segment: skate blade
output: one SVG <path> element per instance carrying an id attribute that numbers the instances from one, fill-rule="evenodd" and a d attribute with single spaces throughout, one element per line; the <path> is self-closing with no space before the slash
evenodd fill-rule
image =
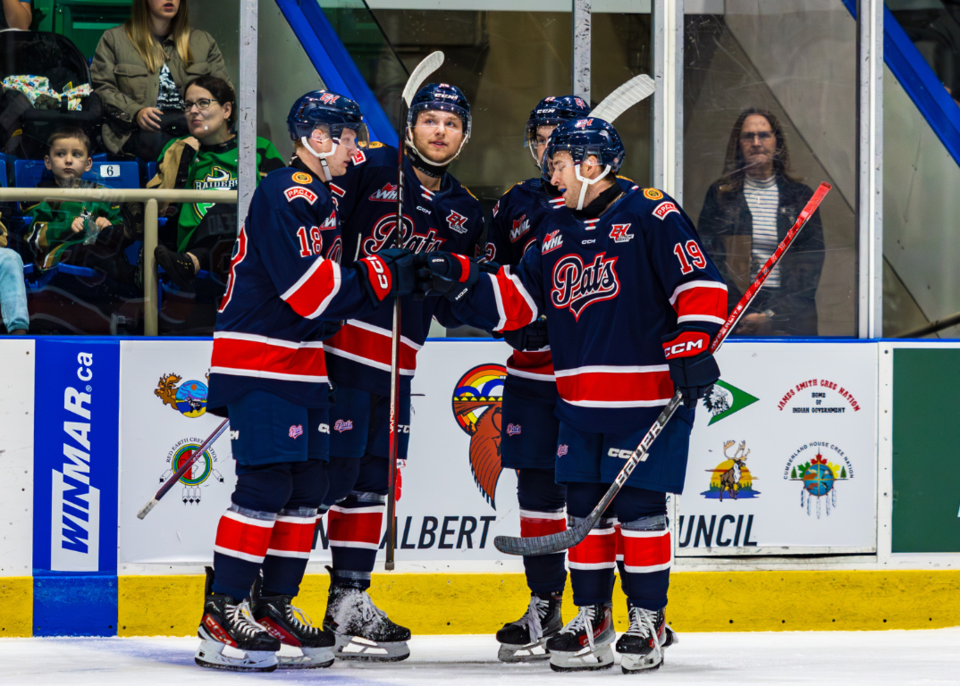
<path id="1" fill-rule="evenodd" d="M 512 663 L 541 662 L 550 659 L 550 653 L 546 650 L 545 645 L 546 639 L 537 643 L 524 645 L 510 644 L 501 644 L 498 651 L 498 658 L 502 663 Z"/>
<path id="2" fill-rule="evenodd" d="M 587 648 L 576 653 L 570 652 L 550 651 L 550 666 L 553 671 L 560 672 L 593 671 L 608 669 L 612 667 L 614 663 L 613 649 L 608 645 L 595 647 L 592 652 Z"/>
<path id="3" fill-rule="evenodd" d="M 679 637 L 675 631 L 667 624 L 665 628 L 665 633 L 664 642 L 662 645 L 663 648 L 669 647 L 676 644 L 680 643 Z"/>
<path id="4" fill-rule="evenodd" d="M 311 648 L 300 647 L 301 654 L 277 654 L 278 670 L 314 669 L 327 668 L 335 662 L 333 647 Z M 288 646 L 283 646 L 281 650 L 297 650 Z"/>
<path id="5" fill-rule="evenodd" d="M 222 652 L 229 647 L 220 642 L 203 640 L 195 656 L 196 664 L 205 668 L 244 672 L 271 672 L 277 669 L 278 664 L 276 653 L 271 651 L 236 651 L 241 654 L 237 656 L 226 655 Z"/>
<path id="6" fill-rule="evenodd" d="M 656 655 L 653 653 L 643 656 L 621 653 L 621 669 L 624 674 L 650 672 L 658 670 L 662 665 L 664 660 L 661 654 L 659 661 L 656 661 Z"/>
<path id="7" fill-rule="evenodd" d="M 345 636 L 337 634 L 336 639 L 337 643 L 333 653 L 336 659 L 347 661 L 388 662 L 397 662 L 407 659 L 410 654 L 409 648 L 406 642 L 376 642 L 356 636 Z"/>

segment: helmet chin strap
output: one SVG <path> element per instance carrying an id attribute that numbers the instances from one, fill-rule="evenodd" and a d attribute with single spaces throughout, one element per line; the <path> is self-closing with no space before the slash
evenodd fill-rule
<path id="1" fill-rule="evenodd" d="M 324 153 L 317 152 L 309 143 L 309 138 L 303 135 L 300 140 L 304 148 L 310 152 L 315 157 L 319 160 L 324 172 L 326 179 L 328 183 L 332 181 L 332 175 L 327 164 L 326 158 L 333 155 L 335 153 L 338 146 L 336 140 L 331 138 L 332 146 L 330 152 Z"/>
<path id="2" fill-rule="evenodd" d="M 407 147 L 411 148 L 416 155 L 418 157 L 425 163 L 434 167 L 440 167 L 444 168 L 448 166 L 460 155 L 464 146 L 469 139 L 469 135 L 464 135 L 463 139 L 455 155 L 448 161 L 441 165 L 437 164 L 425 156 L 416 146 L 412 138 L 412 131 L 409 127 L 407 130 L 407 136 L 405 140 Z"/>
<path id="3" fill-rule="evenodd" d="M 583 208 L 586 194 L 589 186 L 591 186 L 607 176 L 611 170 L 611 166 L 607 165 L 602 173 L 594 179 L 587 179 L 582 176 L 580 170 L 581 165 L 577 165 L 575 169 L 576 178 L 582 183 L 580 192 L 576 209 L 581 211 Z"/>

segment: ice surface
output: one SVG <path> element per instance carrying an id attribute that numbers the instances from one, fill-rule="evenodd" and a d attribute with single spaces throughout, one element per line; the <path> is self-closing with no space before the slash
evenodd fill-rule
<path id="1" fill-rule="evenodd" d="M 361 686 L 388 684 L 400 686 L 555 684 L 585 684 L 597 679 L 620 679 L 627 683 L 662 684 L 773 684 L 810 683 L 818 686 L 864 684 L 960 684 L 960 628 L 926 631 L 681 634 L 681 643 L 667 650 L 665 666 L 657 673 L 641 676 L 623 675 L 618 667 L 604 672 L 557 675 L 546 664 L 506 665 L 496 662 L 497 644 L 492 636 L 450 636 L 416 637 L 410 642 L 412 655 L 406 662 L 380 665 L 359 665 L 339 662 L 329 669 L 244 675 L 198 668 L 193 661 L 198 639 L 132 638 L 92 639 L 0 639 L 0 684 L 35 686 L 47 684 L 63 686 L 84 684 L 149 686 L 164 684 L 218 686 L 256 683 Z"/>

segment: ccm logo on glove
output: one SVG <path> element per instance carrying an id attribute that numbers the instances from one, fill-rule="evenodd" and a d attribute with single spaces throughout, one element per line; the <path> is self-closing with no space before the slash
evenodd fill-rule
<path id="1" fill-rule="evenodd" d="M 378 299 L 382 301 L 389 293 L 391 288 L 391 274 L 389 269 L 381 258 L 376 255 L 375 255 L 360 260 L 366 263 L 368 270 L 368 278 L 373 288 Z"/>
<path id="2" fill-rule="evenodd" d="M 709 351 L 710 338 L 707 333 L 696 331 L 685 331 L 671 341 L 663 344 L 666 359 L 694 356 Z"/>

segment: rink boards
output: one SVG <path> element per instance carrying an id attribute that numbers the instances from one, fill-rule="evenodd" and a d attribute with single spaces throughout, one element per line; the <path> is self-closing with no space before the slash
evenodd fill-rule
<path id="1" fill-rule="evenodd" d="M 671 621 L 683 630 L 806 629 L 914 628 L 952 625 L 960 590 L 960 468 L 954 456 L 960 346 L 949 342 L 904 344 L 884 341 L 802 342 L 731 342 L 718 354 L 723 377 L 711 400 L 697 409 L 683 496 L 671 498 L 675 571 L 671 594 Z M 4 372 L 0 380 L 0 471 L 3 485 L 0 569 L 0 635 L 186 635 L 195 629 L 200 603 L 202 565 L 209 563 L 216 523 L 228 500 L 235 480 L 227 437 L 218 441 L 143 522 L 135 514 L 179 464 L 221 421 L 204 411 L 210 340 L 50 338 L 0 341 Z M 514 473 L 499 468 L 499 406 L 508 347 L 500 342 L 437 339 L 424 346 L 415 379 L 409 461 L 401 468 L 402 487 L 397 509 L 397 572 L 376 575 L 377 601 L 420 633 L 481 633 L 494 630 L 526 602 L 521 563 L 496 552 L 493 538 L 519 533 Z M 300 600 L 312 615 L 322 615 L 329 554 L 323 529 Z M 447 608 L 443 616 L 421 610 L 434 602 Z M 352 431 L 349 421 L 330 430 Z"/>

